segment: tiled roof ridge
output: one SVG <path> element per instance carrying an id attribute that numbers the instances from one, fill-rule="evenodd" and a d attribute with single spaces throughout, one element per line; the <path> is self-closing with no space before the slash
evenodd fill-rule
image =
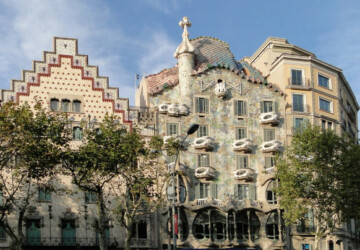
<path id="1" fill-rule="evenodd" d="M 207 36 L 200 36 L 193 39 L 190 39 L 190 42 L 206 38 L 211 39 L 222 42 L 223 43 L 228 47 L 226 48 L 230 48 L 229 43 L 226 42 L 215 37 Z"/>
<path id="2" fill-rule="evenodd" d="M 147 78 L 153 76 L 159 75 L 164 72 L 168 70 L 171 70 L 177 67 L 177 65 L 174 66 L 170 68 L 166 68 L 161 70 L 160 72 L 152 74 L 146 75 L 145 78 Z"/>
<path id="3" fill-rule="evenodd" d="M 256 70 L 261 74 L 264 79 L 266 79 L 266 78 L 261 70 L 260 70 L 254 66 L 252 65 L 254 64 L 251 64 L 246 61 L 246 57 L 245 57 L 237 62 L 240 62 L 238 63 L 245 62 L 251 67 Z"/>

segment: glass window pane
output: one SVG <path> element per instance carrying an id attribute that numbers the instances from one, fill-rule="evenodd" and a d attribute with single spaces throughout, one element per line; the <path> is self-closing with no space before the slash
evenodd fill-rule
<path id="1" fill-rule="evenodd" d="M 325 77 L 321 75 L 318 75 L 318 81 L 319 85 L 324 87 L 329 88 L 329 78 Z"/>
<path id="2" fill-rule="evenodd" d="M 236 131 L 236 140 L 247 138 L 247 133 L 246 128 L 237 128 Z"/>
<path id="3" fill-rule="evenodd" d="M 300 70 L 292 70 L 291 73 L 291 84 L 294 85 L 303 85 L 302 82 L 302 71 Z"/>
<path id="4" fill-rule="evenodd" d="M 293 111 L 304 112 L 304 104 L 303 95 L 295 94 L 293 94 Z"/>
<path id="5" fill-rule="evenodd" d="M 56 111 L 59 110 L 59 100 L 57 99 L 51 99 L 50 103 L 50 107 L 52 111 Z"/>
<path id="6" fill-rule="evenodd" d="M 69 110 L 70 108 L 70 101 L 65 99 L 63 100 L 62 101 L 61 106 L 61 110 L 65 112 L 71 111 Z"/>
<path id="7" fill-rule="evenodd" d="M 239 155 L 236 157 L 237 169 L 248 168 L 248 156 L 243 155 Z"/>
<path id="8" fill-rule="evenodd" d="M 208 126 L 206 125 L 200 125 L 197 131 L 197 136 L 200 137 L 204 136 L 208 136 Z"/>
<path id="9" fill-rule="evenodd" d="M 73 104 L 73 112 L 81 112 L 81 102 L 79 101 L 74 101 Z"/>

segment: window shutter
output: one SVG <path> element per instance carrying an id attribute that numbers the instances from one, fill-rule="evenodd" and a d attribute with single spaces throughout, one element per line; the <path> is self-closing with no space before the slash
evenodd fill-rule
<path id="1" fill-rule="evenodd" d="M 247 102 L 245 101 L 243 101 L 243 115 L 247 115 Z"/>
<path id="2" fill-rule="evenodd" d="M 211 192 L 210 194 L 212 198 L 217 199 L 217 184 L 213 183 L 211 183 L 210 186 L 210 192 Z"/>
<path id="3" fill-rule="evenodd" d="M 256 188 L 255 184 L 250 184 L 249 187 L 249 198 L 252 200 L 256 200 Z"/>
<path id="4" fill-rule="evenodd" d="M 262 100 L 260 103 L 260 107 L 261 113 L 264 113 L 264 103 Z"/>
<path id="5" fill-rule="evenodd" d="M 195 98 L 196 102 L 196 106 L 195 109 L 196 113 L 199 113 L 200 109 L 200 106 L 199 108 L 200 104 L 199 101 L 200 103 L 199 99 L 201 98 Z"/>
<path id="6" fill-rule="evenodd" d="M 205 110 L 204 111 L 205 113 L 209 113 L 209 100 L 205 98 L 204 97 Z"/>
<path id="7" fill-rule="evenodd" d="M 234 199 L 239 199 L 238 186 L 238 184 L 235 184 L 234 187 Z"/>
<path id="8" fill-rule="evenodd" d="M 195 185 L 195 199 L 200 199 L 200 183 L 196 184 L 198 185 Z"/>
<path id="9" fill-rule="evenodd" d="M 170 125 L 171 124 L 167 123 L 167 129 L 166 127 L 167 131 L 167 135 L 170 135 Z"/>
<path id="10" fill-rule="evenodd" d="M 45 200 L 47 201 L 51 201 L 51 195 L 50 191 L 46 190 L 48 191 L 45 191 Z"/>
<path id="11" fill-rule="evenodd" d="M 234 115 L 237 116 L 238 114 L 238 101 L 234 101 Z"/>

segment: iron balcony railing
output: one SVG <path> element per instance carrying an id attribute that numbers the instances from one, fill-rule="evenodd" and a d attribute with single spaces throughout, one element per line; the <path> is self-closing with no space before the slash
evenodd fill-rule
<path id="1" fill-rule="evenodd" d="M 310 112 L 310 108 L 309 105 L 305 104 L 299 104 L 293 103 L 292 106 L 292 111 L 295 112 Z"/>
<path id="2" fill-rule="evenodd" d="M 27 236 L 24 243 L 25 246 L 95 246 L 99 245 L 99 239 L 95 237 L 41 237 L 43 236 L 35 237 L 29 237 Z M 111 238 L 107 238 L 107 245 L 109 246 L 113 246 L 119 244 L 116 242 L 118 242 L 115 238 L 109 239 Z"/>
<path id="3" fill-rule="evenodd" d="M 304 87 L 308 88 L 311 87 L 311 83 L 310 79 L 306 78 L 301 78 L 289 77 L 288 79 L 288 83 L 290 87 Z"/>
<path id="4" fill-rule="evenodd" d="M 353 121 L 357 120 L 356 119 L 356 114 L 354 110 L 349 106 L 347 106 L 347 112 L 349 116 L 349 118 Z"/>

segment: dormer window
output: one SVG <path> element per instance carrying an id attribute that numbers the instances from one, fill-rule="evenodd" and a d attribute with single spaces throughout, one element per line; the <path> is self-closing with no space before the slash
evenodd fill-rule
<path id="1" fill-rule="evenodd" d="M 81 112 L 81 101 L 77 100 L 75 100 L 73 101 L 72 110 L 74 112 L 79 112 L 77 113 Z"/>
<path id="2" fill-rule="evenodd" d="M 50 107 L 52 111 L 58 111 L 59 109 L 59 100 L 54 98 L 53 97 L 50 101 Z"/>
<path id="3" fill-rule="evenodd" d="M 61 103 L 61 111 L 68 112 L 70 111 L 70 100 L 67 99 L 63 99 Z"/>

